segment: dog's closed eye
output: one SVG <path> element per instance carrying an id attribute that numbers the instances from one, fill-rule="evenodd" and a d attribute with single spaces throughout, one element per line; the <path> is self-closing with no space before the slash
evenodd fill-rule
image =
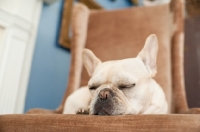
<path id="1" fill-rule="evenodd" d="M 129 85 L 125 85 L 123 84 L 118 86 L 119 89 L 130 88 L 134 87 L 136 84 L 134 83 Z"/>
<path id="2" fill-rule="evenodd" d="M 89 87 L 89 90 L 95 90 L 99 87 L 97 86 L 93 86 Z"/>

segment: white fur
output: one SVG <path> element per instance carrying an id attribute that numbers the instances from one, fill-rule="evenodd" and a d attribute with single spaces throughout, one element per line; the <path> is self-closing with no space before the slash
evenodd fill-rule
<path id="1" fill-rule="evenodd" d="M 66 99 L 64 107 L 63 114 L 75 114 L 75 111 L 79 109 L 80 108 L 84 108 L 88 107 L 91 99 L 91 92 L 90 94 L 89 90 L 87 86 L 85 87 L 81 87 L 81 88 L 77 90 L 73 93 Z"/>
<path id="2" fill-rule="evenodd" d="M 95 106 L 99 97 L 100 90 L 107 88 L 114 92 L 116 99 L 112 98 L 114 104 L 110 111 L 106 108 L 107 111 L 111 112 L 112 115 L 125 114 L 166 114 L 168 111 L 168 106 L 166 100 L 165 95 L 162 89 L 158 83 L 152 78 L 157 73 L 156 64 L 156 59 L 158 48 L 158 43 L 156 35 L 150 35 L 146 40 L 144 48 L 141 50 L 136 58 L 132 58 L 120 60 L 103 62 L 103 63 L 89 50 L 84 50 L 83 54 L 84 60 L 83 58 L 84 64 L 91 78 L 88 83 L 88 87 L 81 88 L 70 95 L 66 100 L 64 108 L 64 114 L 75 114 L 75 111 L 82 108 L 90 107 L 90 114 L 95 114 Z M 119 89 L 118 85 L 124 84 L 128 86 L 135 83 L 135 86 L 129 88 Z M 99 85 L 96 90 L 90 90 L 87 88 L 94 85 Z"/>

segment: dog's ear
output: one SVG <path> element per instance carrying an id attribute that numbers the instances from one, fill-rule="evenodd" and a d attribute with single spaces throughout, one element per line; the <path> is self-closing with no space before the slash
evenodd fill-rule
<path id="1" fill-rule="evenodd" d="M 92 51 L 88 49 L 84 49 L 82 53 L 82 57 L 83 63 L 90 77 L 91 76 L 92 76 L 93 73 L 97 65 L 101 63 L 100 59 L 99 59 L 94 55 Z"/>
<path id="2" fill-rule="evenodd" d="M 157 72 L 157 68 L 156 61 L 158 49 L 158 43 L 157 36 L 155 34 L 151 34 L 146 40 L 145 44 L 143 48 L 139 53 L 137 57 L 141 59 L 145 65 L 151 76 L 152 77 L 154 77 L 155 76 Z"/>

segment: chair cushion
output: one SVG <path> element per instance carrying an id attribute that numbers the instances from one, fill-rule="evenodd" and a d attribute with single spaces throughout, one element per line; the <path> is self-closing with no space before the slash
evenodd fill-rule
<path id="1" fill-rule="evenodd" d="M 85 131 L 89 132 L 106 131 L 110 131 L 114 132 L 119 131 L 126 132 L 128 131 L 141 132 L 180 132 L 184 131 L 189 132 L 200 132 L 200 115 L 183 115 L 185 114 L 180 115 L 176 114 L 177 115 L 134 115 L 112 116 L 98 116 L 76 115 L 63 115 L 54 114 L 50 115 L 0 115 L 0 131 L 3 132 L 14 132 L 12 131 L 19 132 L 47 132 L 70 131 L 68 132 L 76 131 L 81 132 Z"/>
<path id="2" fill-rule="evenodd" d="M 171 92 L 172 86 L 171 79 L 171 27 L 172 17 L 171 17 L 168 4 L 152 7 L 134 7 L 126 9 L 111 11 L 95 11 L 91 12 L 89 17 L 86 44 L 86 48 L 91 49 L 95 54 L 98 57 L 103 61 L 112 60 L 123 59 L 127 58 L 136 57 L 138 53 L 144 45 L 146 38 L 151 34 L 155 34 L 158 36 L 159 46 L 159 50 L 158 54 L 157 61 L 158 72 L 155 78 L 157 82 L 161 85 L 166 95 L 169 106 L 171 106 Z M 89 77 L 85 69 L 83 69 L 81 79 L 81 86 L 87 85 Z"/>

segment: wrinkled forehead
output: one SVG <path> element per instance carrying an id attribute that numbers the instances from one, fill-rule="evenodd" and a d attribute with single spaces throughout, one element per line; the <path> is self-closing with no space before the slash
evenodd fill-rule
<path id="1" fill-rule="evenodd" d="M 130 58 L 132 59 L 127 59 L 121 60 L 104 62 L 97 66 L 92 77 L 89 82 L 89 85 L 91 85 L 91 83 L 100 83 L 95 85 L 100 85 L 106 83 L 115 83 L 113 84 L 120 83 L 131 83 L 134 81 L 136 81 L 140 78 L 146 74 L 146 67 L 145 69 L 143 62 L 136 58 Z"/>

